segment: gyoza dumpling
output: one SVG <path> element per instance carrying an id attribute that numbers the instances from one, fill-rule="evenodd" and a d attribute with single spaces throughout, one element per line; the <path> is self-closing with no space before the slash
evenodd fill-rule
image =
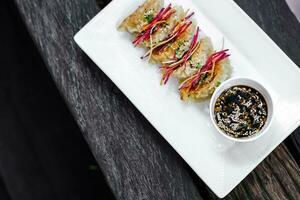
<path id="1" fill-rule="evenodd" d="M 147 40 L 142 43 L 143 44 L 141 45 L 149 48 L 154 46 L 168 38 L 169 35 L 176 25 L 185 18 L 185 14 L 184 9 L 180 6 L 176 6 L 170 10 L 170 12 L 174 12 L 166 21 L 161 24 L 159 24 L 160 26 L 160 28 L 151 35 L 152 40 L 152 44 L 150 39 Z"/>
<path id="2" fill-rule="evenodd" d="M 169 44 L 168 45 L 163 51 L 158 50 L 154 50 L 151 57 L 151 61 L 158 63 L 162 63 L 168 61 L 176 59 L 180 59 L 189 48 L 191 42 L 196 29 L 196 27 L 193 22 L 186 30 L 186 31 L 179 36 L 175 41 Z"/>
<path id="3" fill-rule="evenodd" d="M 142 29 L 145 25 L 149 24 L 159 11 L 163 8 L 164 2 L 163 0 L 146 0 L 142 5 L 129 16 L 125 19 L 123 21 L 119 26 L 118 29 L 122 31 L 127 31 L 131 33 L 141 33 Z"/>
<path id="4" fill-rule="evenodd" d="M 187 78 L 192 75 L 200 68 L 205 64 L 208 58 L 213 52 L 213 46 L 210 38 L 208 37 L 204 37 L 206 38 L 201 39 L 198 47 L 187 63 L 176 70 L 174 71 L 173 76 L 179 78 L 179 79 L 183 79 Z"/>
<path id="5" fill-rule="evenodd" d="M 183 100 L 191 99 L 196 100 L 202 100 L 207 98 L 212 95 L 215 90 L 219 85 L 230 77 L 232 69 L 230 62 L 228 58 L 230 56 L 226 53 L 227 49 L 214 54 L 216 59 L 216 57 L 223 59 L 217 59 L 220 61 L 212 61 L 210 67 L 208 65 L 201 67 L 209 70 L 201 70 L 201 68 L 193 75 L 182 82 L 179 88 L 180 92 L 180 95 Z M 207 59 L 211 60 L 212 56 Z"/>
<path id="6" fill-rule="evenodd" d="M 208 82 L 205 82 L 204 80 L 204 84 L 200 85 L 201 86 L 196 88 L 198 89 L 192 91 L 188 93 L 181 92 L 181 98 L 184 99 L 191 98 L 195 100 L 198 100 L 205 99 L 211 96 L 217 87 L 223 82 L 229 78 L 231 74 L 232 68 L 230 64 L 229 59 L 226 59 L 226 60 L 219 63 L 215 65 L 215 71 L 212 79 Z"/>

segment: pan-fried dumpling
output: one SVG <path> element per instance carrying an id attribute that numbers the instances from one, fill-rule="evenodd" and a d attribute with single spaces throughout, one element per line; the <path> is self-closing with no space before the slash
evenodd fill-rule
<path id="1" fill-rule="evenodd" d="M 185 14 L 184 9 L 180 6 L 176 6 L 169 11 L 171 12 L 175 12 L 170 16 L 171 17 L 164 22 L 165 23 L 160 24 L 161 27 L 151 35 L 151 40 L 149 39 L 143 42 L 142 45 L 143 46 L 150 48 L 152 45 L 152 47 L 163 41 L 168 38 L 168 37 L 170 33 L 174 28 L 177 24 L 185 18 Z"/>
<path id="2" fill-rule="evenodd" d="M 207 98 L 212 95 L 215 90 L 219 85 L 230 77 L 232 69 L 230 62 L 228 58 L 229 54 L 226 54 L 226 49 L 220 52 L 225 54 L 215 54 L 217 58 L 223 57 L 217 61 L 212 61 L 210 67 L 206 68 L 210 70 L 203 70 L 203 74 L 198 72 L 202 72 L 201 68 L 193 75 L 182 82 L 179 88 L 180 92 L 180 95 L 183 100 L 191 99 L 196 100 L 202 100 Z M 205 68 L 209 65 L 201 67 Z M 211 56 L 208 58 L 211 59 Z"/>
<path id="3" fill-rule="evenodd" d="M 179 36 L 175 41 L 169 44 L 168 45 L 163 51 L 158 50 L 154 50 L 151 57 L 151 61 L 158 63 L 162 63 L 173 59 L 180 59 L 189 48 L 191 42 L 193 38 L 194 33 L 196 29 L 196 27 L 193 22 L 186 30 L 186 31 Z"/>
<path id="4" fill-rule="evenodd" d="M 210 38 L 208 37 L 204 37 L 206 38 L 201 39 L 198 47 L 187 63 L 176 70 L 174 71 L 173 76 L 179 78 L 179 79 L 183 79 L 187 78 L 192 75 L 201 67 L 206 63 L 206 61 L 208 58 L 213 52 L 213 46 Z"/>
<path id="5" fill-rule="evenodd" d="M 163 8 L 164 2 L 163 0 L 146 0 L 142 5 L 129 16 L 125 19 L 123 21 L 119 26 L 118 29 L 122 31 L 127 31 L 131 33 L 141 33 L 144 26 L 150 23 L 157 13 Z"/>

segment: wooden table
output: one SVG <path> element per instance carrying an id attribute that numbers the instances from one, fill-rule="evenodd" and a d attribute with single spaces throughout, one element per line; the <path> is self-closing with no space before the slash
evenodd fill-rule
<path id="1" fill-rule="evenodd" d="M 125 200 L 160 199 L 164 200 L 171 199 L 187 200 L 200 199 L 218 199 L 193 172 L 190 168 L 119 90 L 89 59 L 78 47 L 72 39 L 75 33 L 109 2 L 108 0 L 98 0 L 98 4 L 93 0 L 79 0 L 75 1 L 59 0 L 15 0 L 23 19 L 43 58 L 58 88 L 81 129 L 83 134 L 99 164 L 104 174 L 106 179 L 116 198 Z M 227 199 L 300 199 L 300 172 L 298 164 L 295 160 L 299 161 L 299 128 L 288 141 L 281 145 L 269 156 L 237 187 L 225 198 Z M 270 1 L 260 0 L 235 0 L 289 56 L 296 64 L 300 65 L 300 26 L 289 10 L 284 0 L 274 0 Z"/>

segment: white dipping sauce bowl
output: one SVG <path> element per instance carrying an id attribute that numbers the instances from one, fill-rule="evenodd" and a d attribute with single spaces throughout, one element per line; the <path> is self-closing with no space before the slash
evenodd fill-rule
<path id="1" fill-rule="evenodd" d="M 271 96 L 264 86 L 259 83 L 258 82 L 248 78 L 232 78 L 224 82 L 217 88 L 212 96 L 210 103 L 210 117 L 213 124 L 217 131 L 226 138 L 232 141 L 239 142 L 250 142 L 255 140 L 259 138 L 265 134 L 268 130 L 271 124 L 273 117 L 273 102 Z M 215 118 L 214 109 L 217 98 L 226 90 L 234 86 L 247 86 L 252 88 L 258 91 L 264 98 L 267 104 L 267 109 L 268 113 L 266 122 L 262 129 L 257 133 L 251 136 L 243 138 L 236 138 L 229 135 L 219 128 L 216 122 Z"/>

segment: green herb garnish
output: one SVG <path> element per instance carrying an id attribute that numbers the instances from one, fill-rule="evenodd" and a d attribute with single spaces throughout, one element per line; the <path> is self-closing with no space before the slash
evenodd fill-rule
<path id="1" fill-rule="evenodd" d="M 208 76 L 208 73 L 203 73 L 205 74 L 202 74 L 200 78 L 199 83 L 202 84 Z"/>
<path id="2" fill-rule="evenodd" d="M 179 57 L 182 51 L 178 48 L 178 50 L 177 48 L 175 52 L 178 57 Z"/>
<path id="3" fill-rule="evenodd" d="M 153 20 L 154 17 L 153 14 L 147 14 L 149 15 L 145 15 L 144 20 L 149 23 Z"/>
<path id="4" fill-rule="evenodd" d="M 201 63 L 197 63 L 195 67 L 196 68 L 198 69 L 202 67 Z"/>
<path id="5" fill-rule="evenodd" d="M 183 41 L 179 41 L 178 44 L 179 48 L 185 43 Z"/>
<path id="6" fill-rule="evenodd" d="M 216 85 L 216 87 L 218 87 L 222 84 L 221 83 L 219 80 Z"/>
<path id="7" fill-rule="evenodd" d="M 181 48 L 184 44 L 184 41 L 179 41 L 178 43 L 178 47 L 175 51 L 175 52 L 177 56 L 177 57 L 181 57 L 182 52 L 183 54 L 183 50 L 181 50 Z"/>

